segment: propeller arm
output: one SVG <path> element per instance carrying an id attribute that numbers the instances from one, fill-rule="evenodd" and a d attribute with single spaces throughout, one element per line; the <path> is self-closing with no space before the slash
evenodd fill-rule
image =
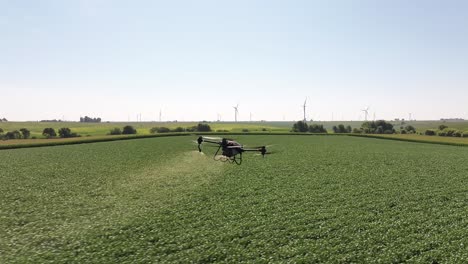
<path id="1" fill-rule="evenodd" d="M 262 156 L 266 156 L 265 155 L 267 152 L 266 147 L 264 146 L 261 147 L 248 149 L 243 149 L 243 151 L 258 152 L 260 152 Z"/>
<path id="2" fill-rule="evenodd" d="M 200 152 L 202 152 L 201 148 L 201 144 L 204 142 L 209 143 L 220 145 L 221 145 L 221 142 L 220 141 L 216 141 L 202 137 L 203 136 L 199 136 L 197 140 L 198 146 L 199 153 Z"/>

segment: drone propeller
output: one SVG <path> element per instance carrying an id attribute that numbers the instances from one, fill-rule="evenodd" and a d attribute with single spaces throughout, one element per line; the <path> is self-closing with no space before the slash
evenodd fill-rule
<path id="1" fill-rule="evenodd" d="M 276 154 L 277 152 L 272 151 L 268 151 L 263 154 L 261 153 L 253 154 L 256 156 L 260 156 L 265 157 L 267 155 Z"/>
<path id="2" fill-rule="evenodd" d="M 221 141 L 222 139 L 223 138 L 215 137 L 209 137 L 199 136 L 203 139 L 213 140 L 217 140 Z"/>
<path id="3" fill-rule="evenodd" d="M 220 146 L 216 145 L 205 145 L 205 147 L 209 147 L 216 148 Z M 194 145 L 198 145 L 198 142 L 195 140 L 191 140 L 190 142 Z"/>

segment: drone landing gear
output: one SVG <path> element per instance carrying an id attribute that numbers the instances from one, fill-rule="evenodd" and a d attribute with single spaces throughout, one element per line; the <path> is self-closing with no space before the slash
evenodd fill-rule
<path id="1" fill-rule="evenodd" d="M 242 152 L 241 152 L 237 155 L 232 156 L 230 157 L 222 155 L 218 155 L 218 154 L 222 147 L 220 146 L 214 155 L 213 158 L 215 161 L 227 162 L 234 163 L 238 165 L 241 165 L 242 163 Z"/>

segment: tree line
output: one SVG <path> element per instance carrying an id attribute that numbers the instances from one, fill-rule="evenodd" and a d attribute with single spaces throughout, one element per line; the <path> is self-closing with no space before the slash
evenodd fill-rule
<path id="1" fill-rule="evenodd" d="M 9 131 L 5 133 L 5 132 L 1 127 L 0 129 L 0 139 L 4 140 L 25 139 L 30 139 L 28 138 L 36 139 L 36 137 L 31 137 L 31 133 L 29 129 L 25 128 L 22 128 L 18 130 Z M 72 132 L 70 128 L 61 128 L 57 130 L 56 132 L 54 128 L 45 128 L 42 133 L 43 136 L 47 138 L 53 138 L 57 137 L 57 135 L 61 138 L 81 137 L 76 133 Z"/>
<path id="2" fill-rule="evenodd" d="M 84 117 L 80 117 L 80 122 L 91 123 L 99 123 L 101 122 L 101 118 L 100 117 L 94 118 L 86 116 Z"/>

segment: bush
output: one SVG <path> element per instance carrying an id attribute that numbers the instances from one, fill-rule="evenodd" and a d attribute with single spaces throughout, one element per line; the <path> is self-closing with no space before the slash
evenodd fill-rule
<path id="1" fill-rule="evenodd" d="M 358 134 L 363 133 L 363 130 L 358 128 L 354 128 L 352 131 L 352 133 Z"/>
<path id="2" fill-rule="evenodd" d="M 456 132 L 452 135 L 455 137 L 462 137 L 463 136 L 463 132 L 461 131 L 454 131 Z"/>
<path id="3" fill-rule="evenodd" d="M 178 127 L 174 129 L 173 132 L 184 132 L 185 130 L 185 129 L 181 127 Z"/>
<path id="4" fill-rule="evenodd" d="M 323 126 L 323 125 L 314 124 L 309 126 L 309 132 L 314 133 L 327 133 L 327 131 Z"/>
<path id="5" fill-rule="evenodd" d="M 436 131 L 431 129 L 429 129 L 425 131 L 424 134 L 424 135 L 431 136 L 435 136 L 436 135 Z"/>
<path id="6" fill-rule="evenodd" d="M 463 136 L 462 134 L 463 137 L 468 137 L 468 131 L 463 132 Z"/>
<path id="7" fill-rule="evenodd" d="M 154 134 L 157 133 L 168 133 L 172 131 L 169 128 L 165 127 L 154 127 L 150 129 L 150 133 Z"/>
<path id="8" fill-rule="evenodd" d="M 293 124 L 293 126 L 292 131 L 295 132 L 307 132 L 309 131 L 307 123 L 302 121 L 299 121 Z"/>
<path id="9" fill-rule="evenodd" d="M 76 133 L 72 133 L 70 128 L 60 128 L 58 131 L 59 135 L 61 138 L 65 138 L 78 137 L 78 134 Z"/>
<path id="10" fill-rule="evenodd" d="M 119 128 L 115 128 L 111 129 L 109 134 L 112 135 L 120 135 L 122 134 L 122 130 Z"/>
<path id="11" fill-rule="evenodd" d="M 1 135 L 4 131 L 1 127 L 0 129 L 0 133 Z"/>
<path id="12" fill-rule="evenodd" d="M 268 131 L 267 128 L 262 128 L 261 131 Z"/>
<path id="13" fill-rule="evenodd" d="M 320 125 L 314 124 L 309 126 L 309 132 L 312 133 L 327 133 L 327 130 L 322 126 L 324 125 Z"/>
<path id="14" fill-rule="evenodd" d="M 20 139 L 21 137 L 21 133 L 19 131 L 15 130 L 16 131 L 8 132 L 4 135 L 4 139 Z"/>
<path id="15" fill-rule="evenodd" d="M 22 135 L 23 140 L 24 139 L 28 139 L 30 136 L 30 132 L 29 130 L 25 128 L 21 128 L 20 131 Z"/>
<path id="16" fill-rule="evenodd" d="M 196 128 L 196 131 L 201 132 L 208 132 L 212 131 L 210 126 L 208 124 L 200 123 L 199 123 Z"/>
<path id="17" fill-rule="evenodd" d="M 348 132 L 346 128 L 343 124 L 339 124 L 337 128 L 338 129 L 338 133 L 346 133 Z"/>
<path id="18" fill-rule="evenodd" d="M 436 134 L 439 136 L 447 136 L 447 133 L 444 131 L 440 131 Z"/>
<path id="19" fill-rule="evenodd" d="M 122 133 L 123 134 L 137 134 L 137 130 L 132 126 L 128 125 L 124 127 Z"/>
<path id="20" fill-rule="evenodd" d="M 327 133 L 327 131 L 324 127 L 323 125 L 315 125 L 317 124 L 309 126 L 309 131 L 312 133 Z"/>
<path id="21" fill-rule="evenodd" d="M 216 132 L 229 132 L 229 130 L 224 130 L 220 129 L 222 130 L 216 130 Z"/>
<path id="22" fill-rule="evenodd" d="M 399 132 L 402 134 L 407 134 L 407 131 L 404 129 L 403 129 Z"/>
<path id="23" fill-rule="evenodd" d="M 416 133 L 416 131 L 415 127 L 414 127 L 410 125 L 407 126 L 403 129 L 405 130 L 409 133 Z"/>
<path id="24" fill-rule="evenodd" d="M 242 132 L 246 133 L 250 131 L 249 130 L 244 128 L 243 130 L 242 128 Z"/>
<path id="25" fill-rule="evenodd" d="M 332 130 L 333 130 L 334 133 L 351 133 L 352 131 L 351 125 L 350 127 L 349 124 L 346 128 L 343 124 L 339 124 L 338 126 L 333 126 Z"/>
<path id="26" fill-rule="evenodd" d="M 392 124 L 387 122 L 383 120 L 379 120 L 377 121 L 369 121 L 365 122 L 361 125 L 361 129 L 363 133 L 370 134 L 391 134 L 395 133 L 395 130 Z"/>
<path id="27" fill-rule="evenodd" d="M 56 135 L 56 133 L 54 129 L 52 128 L 46 128 L 44 129 L 42 134 L 46 137 L 48 138 L 55 137 Z"/>
<path id="28" fill-rule="evenodd" d="M 384 132 L 384 130 L 382 126 L 378 126 L 374 131 L 374 133 L 379 134 L 383 134 Z"/>
<path id="29" fill-rule="evenodd" d="M 446 134 L 446 136 L 450 137 L 454 136 L 455 132 L 457 132 L 457 130 L 453 129 L 446 128 L 444 131 Z"/>

